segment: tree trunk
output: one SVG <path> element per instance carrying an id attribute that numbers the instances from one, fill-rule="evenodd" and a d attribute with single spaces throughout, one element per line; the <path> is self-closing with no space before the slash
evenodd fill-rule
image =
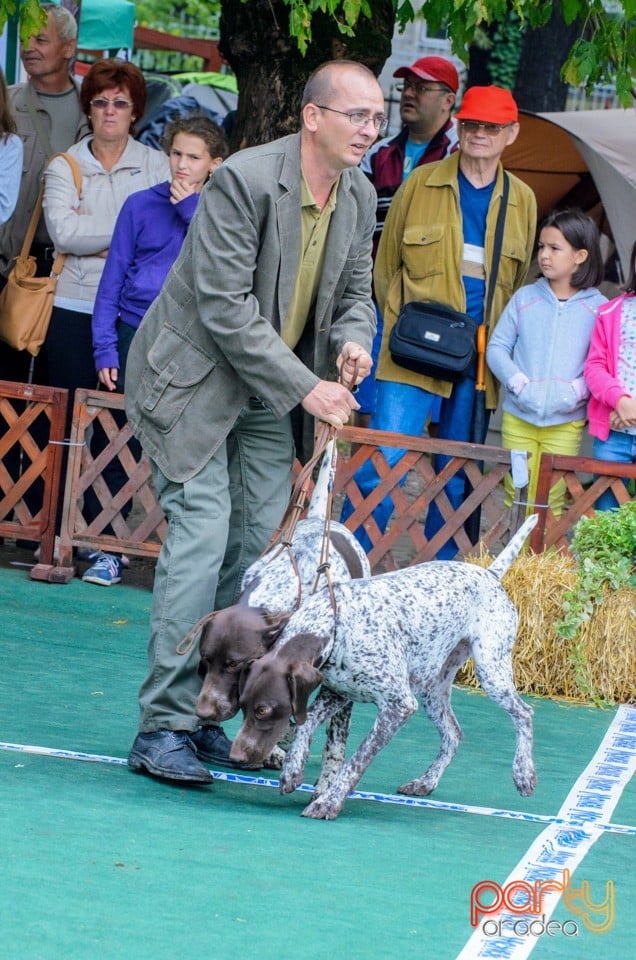
<path id="1" fill-rule="evenodd" d="M 489 70 L 489 65 L 491 49 L 485 46 L 479 46 L 473 43 L 469 48 L 469 59 L 466 82 L 466 87 L 479 86 L 486 86 L 492 84 L 493 80 Z M 484 33 L 491 39 L 497 28 L 497 24 L 490 24 L 484 28 Z"/>
<path id="2" fill-rule="evenodd" d="M 299 52 L 295 38 L 289 36 L 289 7 L 280 0 L 221 0 L 220 38 L 219 49 L 236 74 L 239 92 L 237 113 L 231 135 L 232 150 L 263 143 L 299 130 L 300 100 L 308 76 L 319 64 L 331 59 L 350 59 L 362 62 L 378 76 L 390 52 L 395 16 L 392 0 L 372 0 L 373 15 L 371 20 L 361 17 L 355 29 L 355 38 L 340 33 L 333 18 L 318 11 L 312 17 L 313 38 L 304 58 Z"/>
<path id="3" fill-rule="evenodd" d="M 525 32 L 514 94 L 520 108 L 534 112 L 565 110 L 569 86 L 561 79 L 561 68 L 574 42 L 581 33 L 581 25 L 576 21 L 569 26 L 565 24 L 560 3 L 555 2 L 551 18 L 545 26 L 535 30 Z"/>

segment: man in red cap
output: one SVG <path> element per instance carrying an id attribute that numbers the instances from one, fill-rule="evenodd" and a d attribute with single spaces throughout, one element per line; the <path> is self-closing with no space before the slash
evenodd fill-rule
<path id="1" fill-rule="evenodd" d="M 403 79 L 396 87 L 400 94 L 400 116 L 403 126 L 399 134 L 379 141 L 367 152 L 360 167 L 374 185 L 378 198 L 374 248 L 375 253 L 392 198 L 403 181 L 417 166 L 442 159 L 459 148 L 456 126 L 450 117 L 459 87 L 459 75 L 453 63 L 443 57 L 427 56 L 415 61 L 412 65 L 398 68 L 392 76 Z M 368 425 L 370 415 L 374 410 L 376 388 L 374 372 L 362 382 L 357 397 L 361 407 L 356 416 L 359 425 Z M 373 350 L 374 369 L 377 360 L 382 334 L 382 317 L 378 310 L 378 324 Z"/>
<path id="2" fill-rule="evenodd" d="M 536 230 L 536 201 L 533 191 L 515 176 L 504 172 L 501 159 L 504 149 L 516 139 L 519 129 L 517 105 L 509 91 L 496 86 L 468 88 L 456 117 L 460 150 L 438 163 L 419 167 L 409 176 L 395 196 L 387 216 L 377 252 L 374 276 L 376 298 L 384 316 L 384 328 L 377 372 L 377 403 L 369 427 L 421 437 L 435 402 L 442 398 L 437 438 L 468 442 L 475 399 L 475 370 L 455 383 L 407 370 L 393 362 L 389 349 L 389 338 L 403 302 L 436 300 L 470 315 L 477 325 L 484 323 L 489 335 L 513 292 L 523 283 L 531 260 Z M 493 265 L 494 239 L 507 178 L 508 192 L 496 281 L 489 309 L 485 309 L 486 292 Z M 354 476 L 365 499 L 380 481 L 370 460 Z M 464 475 L 461 470 L 445 484 L 445 491 L 454 509 L 458 509 L 464 497 Z M 445 522 L 434 502 L 427 513 L 425 535 L 429 541 Z M 385 530 L 393 508 L 391 498 L 385 498 L 373 513 L 380 529 Z M 487 370 L 486 385 L 486 408 L 493 411 L 497 404 L 497 383 Z M 381 448 L 391 467 L 404 455 L 403 449 Z M 437 554 L 438 559 L 452 559 L 458 549 L 452 539 Z M 437 474 L 450 458 L 440 455 L 433 458 Z M 372 546 L 362 527 L 356 534 L 367 550 Z M 352 513 L 350 501 L 344 503 L 342 520 Z"/>

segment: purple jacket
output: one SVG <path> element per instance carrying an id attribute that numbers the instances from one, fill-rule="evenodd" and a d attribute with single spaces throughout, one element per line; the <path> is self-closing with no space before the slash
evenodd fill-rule
<path id="1" fill-rule="evenodd" d="M 596 324 L 592 333 L 590 347 L 584 369 L 584 375 L 591 394 L 588 406 L 589 433 L 603 442 L 608 439 L 610 429 L 609 424 L 610 413 L 615 409 L 621 397 L 627 395 L 627 391 L 617 377 L 622 306 L 624 300 L 634 294 L 622 294 L 601 307 L 598 312 Z"/>
<path id="2" fill-rule="evenodd" d="M 170 203 L 170 182 L 166 181 L 157 185 L 129 196 L 124 203 L 117 219 L 108 255 L 97 292 L 92 321 L 93 347 L 96 371 L 105 367 L 119 368 L 117 326 L 118 318 L 136 329 L 160 290 L 169 271 L 180 251 L 200 195 L 192 194 L 177 204 Z"/>

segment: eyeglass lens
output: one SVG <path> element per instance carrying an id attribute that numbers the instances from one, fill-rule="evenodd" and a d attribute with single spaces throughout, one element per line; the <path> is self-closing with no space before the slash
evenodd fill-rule
<path id="1" fill-rule="evenodd" d="M 95 98 L 90 101 L 92 106 L 97 109 L 105 109 L 111 104 L 116 110 L 120 110 L 122 111 L 132 107 L 132 103 L 126 99 L 120 98 L 111 100 L 106 98 Z"/>
<path id="2" fill-rule="evenodd" d="M 470 120 L 462 120 L 461 123 L 462 127 L 468 132 L 477 133 L 481 127 L 486 134 L 498 134 L 507 125 L 486 122 L 482 122 Z"/>
<path id="3" fill-rule="evenodd" d="M 352 124 L 359 126 L 363 126 L 370 122 L 372 122 L 376 130 L 381 130 L 386 126 L 387 122 L 384 117 L 371 117 L 363 113 L 351 113 L 347 114 Z"/>
<path id="4" fill-rule="evenodd" d="M 388 121 L 385 117 L 381 116 L 372 117 L 362 112 L 349 112 L 340 110 L 325 105 L 315 104 L 319 109 L 342 115 L 348 117 L 349 121 L 354 125 L 362 127 L 371 122 L 377 131 L 383 130 L 387 126 Z"/>
<path id="5" fill-rule="evenodd" d="M 400 93 L 409 88 L 415 91 L 417 94 L 425 92 L 445 92 L 443 87 L 438 87 L 427 85 L 426 83 L 413 81 L 406 79 L 402 82 L 398 82 L 395 86 L 396 91 Z"/>

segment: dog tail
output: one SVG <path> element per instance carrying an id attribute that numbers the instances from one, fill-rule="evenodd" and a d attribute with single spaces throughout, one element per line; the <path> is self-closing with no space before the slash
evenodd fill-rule
<path id="1" fill-rule="evenodd" d="M 534 514 L 527 518 L 520 528 L 514 535 L 504 549 L 487 569 L 496 576 L 500 580 L 510 567 L 518 555 L 527 537 L 538 521 L 538 514 Z"/>
<path id="2" fill-rule="evenodd" d="M 326 445 L 318 477 L 312 495 L 307 514 L 307 519 L 315 519 L 324 520 L 327 512 L 329 493 L 333 486 L 337 457 L 337 449 L 335 445 L 335 438 L 332 437 Z"/>

